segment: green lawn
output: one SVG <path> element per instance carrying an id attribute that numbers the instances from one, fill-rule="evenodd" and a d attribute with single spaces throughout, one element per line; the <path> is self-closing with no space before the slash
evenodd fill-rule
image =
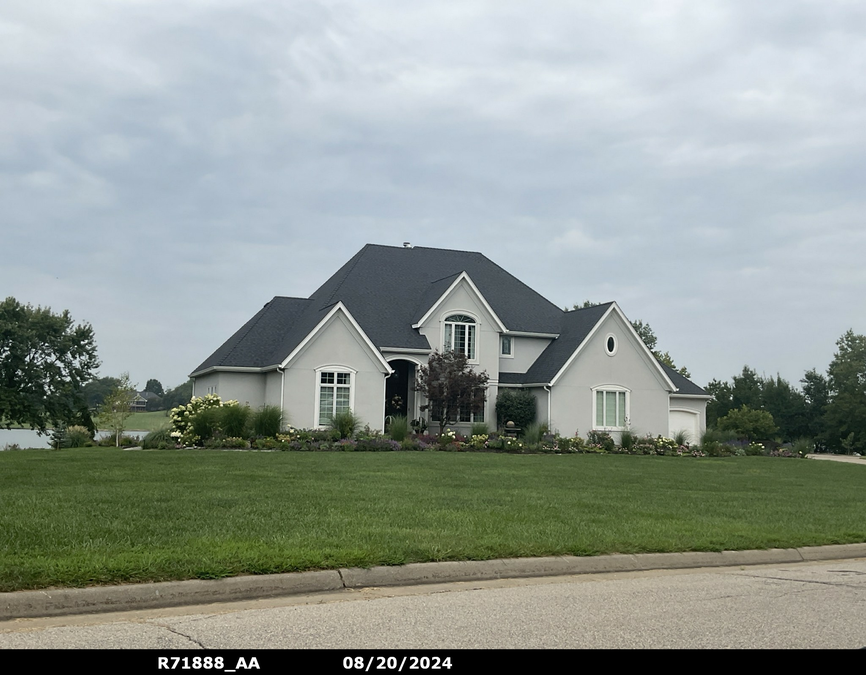
<path id="1" fill-rule="evenodd" d="M 140 431 L 153 431 L 170 425 L 170 419 L 167 411 L 155 411 L 153 412 L 140 412 L 132 413 L 125 423 L 126 429 Z M 18 429 L 31 427 L 13 423 L 12 428 Z"/>
<path id="2" fill-rule="evenodd" d="M 125 425 L 128 430 L 147 431 L 153 431 L 170 425 L 170 419 L 167 414 L 167 411 L 156 411 L 152 412 L 140 412 L 132 413 L 126 421 Z"/>
<path id="3" fill-rule="evenodd" d="M 866 541 L 865 468 L 841 463 L 756 457 L 708 459 L 605 455 L 533 456 L 457 453 L 272 453 L 200 451 L 126 451 L 96 448 L 58 451 L 0 452 L 0 590 L 191 578 L 428 561 L 573 554 L 766 548 Z"/>

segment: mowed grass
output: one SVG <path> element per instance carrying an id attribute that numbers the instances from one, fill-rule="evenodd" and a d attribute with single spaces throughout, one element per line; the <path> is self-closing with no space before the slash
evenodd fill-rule
<path id="1" fill-rule="evenodd" d="M 169 426 L 171 422 L 167 411 L 155 411 L 151 412 L 136 412 L 131 414 L 124 423 L 127 430 L 142 431 L 153 431 Z M 10 427 L 16 429 L 30 428 L 29 426 L 18 424 L 14 424 Z M 95 422 L 99 420 L 94 416 Z"/>
<path id="2" fill-rule="evenodd" d="M 170 425 L 171 421 L 166 411 L 154 411 L 152 412 L 139 412 L 133 413 L 125 420 L 125 428 L 128 430 L 143 431 L 154 431 Z"/>
<path id="3" fill-rule="evenodd" d="M 202 451 L 126 451 L 94 448 L 59 451 L 0 452 L 0 590 L 230 576 L 425 561 L 556 555 L 591 555 L 619 552 L 711 550 L 802 546 L 866 541 L 866 468 L 840 463 L 754 457 L 709 459 L 626 456 L 532 456 L 456 453 L 269 453 Z"/>

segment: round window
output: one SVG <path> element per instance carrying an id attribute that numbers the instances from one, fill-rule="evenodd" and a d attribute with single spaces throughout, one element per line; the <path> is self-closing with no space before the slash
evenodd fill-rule
<path id="1" fill-rule="evenodd" d="M 617 345 L 615 336 L 613 334 L 609 334 L 606 339 L 605 345 L 607 353 L 611 356 L 615 354 L 616 352 Z"/>

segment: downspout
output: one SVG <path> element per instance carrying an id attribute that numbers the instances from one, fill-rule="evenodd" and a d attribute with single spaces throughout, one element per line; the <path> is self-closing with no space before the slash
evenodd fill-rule
<path id="1" fill-rule="evenodd" d="M 547 424 L 550 431 L 553 431 L 550 429 L 551 421 L 551 403 L 552 393 L 549 385 L 546 385 L 543 387 L 548 394 L 547 419 Z"/>
<path id="2" fill-rule="evenodd" d="M 284 404 L 285 380 L 285 368 L 278 366 L 277 370 L 281 373 L 281 384 L 280 401 L 281 419 L 285 417 Z M 284 426 L 281 422 L 281 427 Z"/>

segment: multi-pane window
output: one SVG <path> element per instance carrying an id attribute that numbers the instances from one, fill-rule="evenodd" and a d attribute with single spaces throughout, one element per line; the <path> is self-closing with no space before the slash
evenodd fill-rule
<path id="1" fill-rule="evenodd" d="M 484 407 L 482 406 L 478 412 L 472 413 L 467 409 L 460 408 L 456 416 L 456 420 L 448 420 L 448 422 L 458 422 L 467 423 L 484 422 Z M 430 412 L 430 417 L 431 421 L 437 422 L 441 420 L 441 411 L 431 405 Z M 486 397 L 486 391 L 480 389 L 477 393 L 478 398 Z"/>
<path id="2" fill-rule="evenodd" d="M 444 351 L 454 351 L 465 354 L 468 360 L 476 359 L 476 343 L 477 325 L 475 319 L 467 315 L 456 314 L 446 317 L 444 328 Z"/>
<path id="3" fill-rule="evenodd" d="M 320 373 L 319 388 L 319 418 L 317 423 L 321 426 L 328 425 L 333 416 L 337 413 L 345 412 L 351 410 L 351 373 L 345 372 L 332 372 L 324 371 Z"/>
<path id="4" fill-rule="evenodd" d="M 595 395 L 595 427 L 600 429 L 603 428 L 626 428 L 627 410 L 627 392 L 623 391 L 612 391 L 596 390 Z"/>
<path id="5" fill-rule="evenodd" d="M 509 336 L 501 336 L 501 345 L 500 352 L 502 356 L 513 356 L 513 349 L 512 338 Z"/>

